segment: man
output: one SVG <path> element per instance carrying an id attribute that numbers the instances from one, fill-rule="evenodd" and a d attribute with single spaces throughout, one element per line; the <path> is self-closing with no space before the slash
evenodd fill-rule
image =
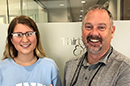
<path id="1" fill-rule="evenodd" d="M 95 5 L 88 10 L 84 18 L 82 25 L 82 40 L 85 46 L 87 51 L 82 57 L 78 58 L 74 58 L 66 62 L 63 85 L 66 86 L 130 86 L 130 59 L 120 53 L 114 49 L 113 48 L 110 44 L 111 43 L 111 39 L 113 38 L 115 30 L 115 26 L 113 26 L 113 22 L 111 13 L 105 8 L 104 7 L 99 5 Z"/>

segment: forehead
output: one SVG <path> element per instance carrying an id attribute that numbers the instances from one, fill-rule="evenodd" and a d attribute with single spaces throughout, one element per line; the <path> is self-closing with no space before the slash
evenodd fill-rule
<path id="1" fill-rule="evenodd" d="M 90 23 L 96 23 L 94 24 L 101 23 L 110 24 L 110 18 L 106 10 L 102 9 L 95 9 L 90 11 L 86 14 L 86 15 L 84 19 L 84 23 L 87 23 L 85 22 Z"/>
<path id="2" fill-rule="evenodd" d="M 22 32 L 33 31 L 33 29 L 28 26 L 27 25 L 18 23 L 15 27 L 14 30 L 14 32 Z"/>

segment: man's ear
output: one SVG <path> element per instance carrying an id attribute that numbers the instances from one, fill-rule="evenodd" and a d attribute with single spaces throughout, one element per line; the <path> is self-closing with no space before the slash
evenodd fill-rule
<path id="1" fill-rule="evenodd" d="M 111 36 L 112 39 L 114 36 L 115 30 L 115 26 L 112 26 L 111 31 L 112 35 Z"/>

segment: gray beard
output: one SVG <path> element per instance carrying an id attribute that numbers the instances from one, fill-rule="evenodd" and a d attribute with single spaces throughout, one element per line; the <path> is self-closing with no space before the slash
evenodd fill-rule
<path id="1" fill-rule="evenodd" d="M 96 49 L 92 49 L 87 46 L 87 51 L 91 53 L 95 53 L 99 52 L 102 48 L 102 46 L 99 46 L 99 48 L 95 50 Z"/>

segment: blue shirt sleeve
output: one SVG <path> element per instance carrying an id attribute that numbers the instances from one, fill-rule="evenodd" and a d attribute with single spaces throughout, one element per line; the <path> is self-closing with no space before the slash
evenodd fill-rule
<path id="1" fill-rule="evenodd" d="M 52 85 L 55 86 L 62 86 L 60 77 L 59 72 L 59 70 L 56 64 L 54 63 L 56 62 L 54 62 L 52 70 Z"/>

